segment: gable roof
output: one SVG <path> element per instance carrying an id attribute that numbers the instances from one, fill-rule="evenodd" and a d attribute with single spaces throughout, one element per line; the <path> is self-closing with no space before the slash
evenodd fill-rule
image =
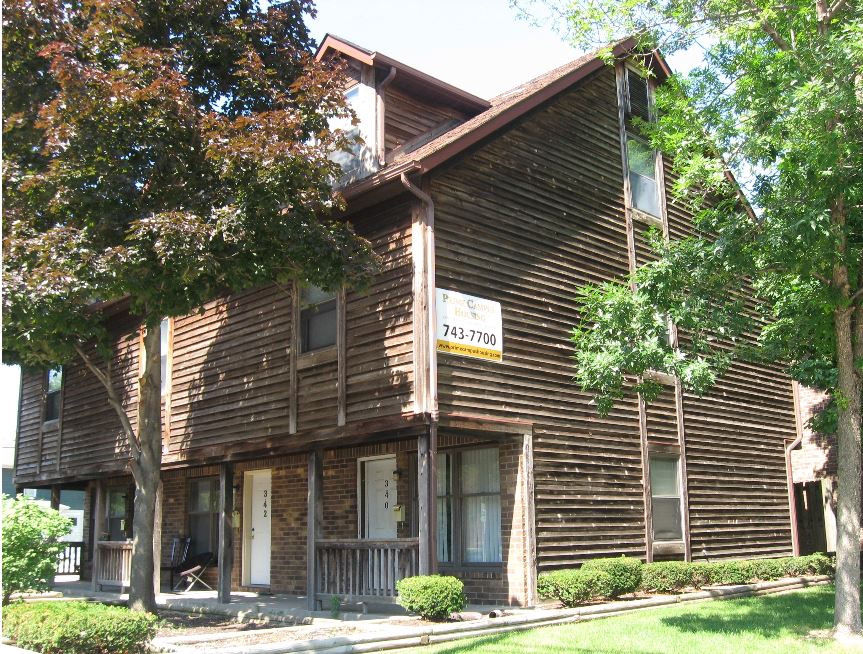
<path id="1" fill-rule="evenodd" d="M 359 196 L 371 189 L 378 188 L 404 173 L 425 173 L 435 168 L 489 136 L 606 65 L 600 54 L 609 48 L 604 48 L 584 55 L 493 98 L 488 108 L 470 119 L 415 149 L 400 153 L 376 174 L 353 184 L 343 190 L 343 195 L 349 199 Z M 633 49 L 637 43 L 632 37 L 622 40 L 611 46 L 612 55 L 619 56 Z M 659 53 L 653 53 L 652 62 L 664 77 L 669 71 Z M 368 56 L 376 57 L 380 55 L 359 49 Z"/>

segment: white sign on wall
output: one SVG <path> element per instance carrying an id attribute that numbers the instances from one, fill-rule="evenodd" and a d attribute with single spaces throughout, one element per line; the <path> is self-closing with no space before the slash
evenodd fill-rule
<path id="1" fill-rule="evenodd" d="M 436 335 L 437 351 L 464 356 L 496 361 L 502 361 L 502 324 L 500 303 L 454 291 L 437 288 L 436 293 Z"/>

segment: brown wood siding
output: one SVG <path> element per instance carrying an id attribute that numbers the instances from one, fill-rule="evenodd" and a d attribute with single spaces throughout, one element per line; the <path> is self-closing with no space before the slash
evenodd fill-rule
<path id="1" fill-rule="evenodd" d="M 440 124 L 452 119 L 464 120 L 466 116 L 447 107 L 436 106 L 391 88 L 386 89 L 384 126 L 385 134 L 385 148 L 388 152 L 419 136 L 427 133 Z"/>
<path id="2" fill-rule="evenodd" d="M 347 421 L 354 421 L 404 413 L 411 409 L 413 386 L 413 323 L 411 217 L 412 203 L 406 199 L 353 218 L 356 229 L 368 238 L 382 259 L 382 269 L 369 288 L 360 292 L 347 293 L 346 322 L 347 350 L 346 354 L 347 374 L 346 392 Z"/>
<path id="3" fill-rule="evenodd" d="M 608 418 L 598 418 L 589 396 L 573 385 L 572 349 L 567 333 L 578 320 L 575 299 L 578 285 L 622 278 L 628 271 L 623 199 L 623 185 L 614 76 L 604 69 L 471 152 L 431 181 L 436 208 L 437 285 L 502 302 L 504 331 L 503 362 L 498 364 L 438 354 L 440 413 L 456 412 L 534 421 L 537 545 L 539 570 L 568 566 L 589 558 L 609 554 L 645 555 L 644 510 L 637 402 L 621 400 Z M 794 438 L 792 394 L 787 380 L 776 368 L 736 365 L 707 398 L 684 398 L 693 557 L 762 556 L 789 552 L 790 538 L 782 438 Z M 645 409 L 650 442 L 669 445 L 677 444 L 677 418 L 673 391 L 669 390 Z M 668 206 L 670 236 L 680 237 L 692 230 L 691 217 L 671 199 Z M 635 248 L 639 265 L 655 257 L 645 242 L 648 224 L 635 221 Z"/>
<path id="4" fill-rule="evenodd" d="M 683 402 L 689 487 L 690 523 L 693 558 L 711 558 L 785 555 L 791 552 L 790 517 L 784 454 L 785 441 L 795 438 L 796 432 L 791 381 L 779 365 L 760 365 L 738 362 L 731 367 L 709 394 L 702 398 L 686 393 Z M 694 232 L 690 215 L 685 208 L 671 197 L 670 190 L 675 178 L 667 161 L 664 170 L 668 192 L 668 222 L 670 238 L 681 238 Z M 751 342 L 755 340 L 755 333 L 748 335 Z M 686 335 L 681 333 L 681 341 L 685 343 Z"/>
<path id="5" fill-rule="evenodd" d="M 503 362 L 495 363 L 438 354 L 440 411 L 534 420 L 535 501 L 539 568 L 547 569 L 572 565 L 589 558 L 623 552 L 640 557 L 645 549 L 641 459 L 637 400 L 622 400 L 606 419 L 598 419 L 590 396 L 573 384 L 572 346 L 567 334 L 578 321 L 575 298 L 578 286 L 622 277 L 627 271 L 627 244 L 623 214 L 623 189 L 613 74 L 610 70 L 599 73 L 468 156 L 431 183 L 435 202 L 437 285 L 502 302 L 504 332 Z"/>
<path id="6" fill-rule="evenodd" d="M 92 469 L 96 467 L 105 471 L 123 471 L 128 455 L 128 444 L 118 417 L 107 401 L 107 394 L 101 384 L 82 362 L 77 360 L 64 367 L 63 416 L 63 445 L 61 455 L 61 472 L 67 472 L 82 468 Z M 137 320 L 127 316 L 113 320 L 112 331 L 115 335 L 112 371 L 114 385 L 130 419 L 133 428 L 137 427 L 137 383 L 140 341 Z"/>
<path id="7" fill-rule="evenodd" d="M 216 300 L 205 305 L 202 312 L 174 320 L 173 373 L 171 383 L 171 414 L 169 455 L 175 455 L 183 450 L 288 432 L 289 379 L 288 354 L 291 332 L 291 291 L 275 286 L 270 286 Z"/>
<path id="8" fill-rule="evenodd" d="M 23 371 L 21 378 L 21 404 L 19 416 L 18 437 L 16 445 L 16 478 L 26 479 L 31 477 L 37 473 L 37 462 L 39 455 L 39 437 L 42 407 L 42 397 L 45 373 L 38 371 Z"/>
<path id="9" fill-rule="evenodd" d="M 648 441 L 652 444 L 668 446 L 678 446 L 676 402 L 674 387 L 664 387 L 659 396 L 653 402 L 646 404 L 646 418 Z"/>

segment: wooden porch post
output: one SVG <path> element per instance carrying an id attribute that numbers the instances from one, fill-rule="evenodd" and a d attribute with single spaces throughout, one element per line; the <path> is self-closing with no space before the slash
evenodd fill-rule
<path id="1" fill-rule="evenodd" d="M 51 494 L 50 505 L 52 509 L 59 511 L 60 505 L 61 490 L 60 486 L 55 484 L 51 488 Z"/>
<path id="2" fill-rule="evenodd" d="M 436 475 L 437 423 L 433 421 L 429 426 L 427 431 L 418 437 L 418 473 L 417 477 L 418 489 L 418 526 L 419 548 L 418 574 L 423 575 L 434 574 L 437 568 L 436 542 L 436 492 L 437 488 Z"/>
<path id="3" fill-rule="evenodd" d="M 311 612 L 317 609 L 317 576 L 316 541 L 320 539 L 322 535 L 323 497 L 322 493 L 323 471 L 323 454 L 321 450 L 313 450 L 308 453 L 308 465 L 307 528 L 307 588 L 308 608 Z"/>
<path id="4" fill-rule="evenodd" d="M 101 539 L 101 534 L 104 530 L 105 512 L 104 504 L 105 502 L 105 493 L 103 483 L 101 479 L 96 481 L 96 492 L 94 516 L 92 572 L 91 570 L 92 589 L 94 592 L 99 590 L 100 555 L 99 551 L 98 544 Z"/>
<path id="5" fill-rule="evenodd" d="M 233 465 L 229 463 L 223 463 L 220 469 L 219 482 L 220 486 L 219 501 L 219 529 L 218 552 L 218 598 L 220 603 L 230 603 L 231 599 L 232 574 L 233 566 L 233 532 L 232 523 L 233 501 Z"/>
<path id="6" fill-rule="evenodd" d="M 157 597 L 161 591 L 162 541 L 162 514 L 163 492 L 163 483 L 160 479 L 156 491 L 154 518 L 153 541 L 153 579 L 154 593 Z"/>

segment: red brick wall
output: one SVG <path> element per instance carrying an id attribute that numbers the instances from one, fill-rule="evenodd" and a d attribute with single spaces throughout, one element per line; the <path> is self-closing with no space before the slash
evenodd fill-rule
<path id="1" fill-rule="evenodd" d="M 271 567 L 271 591 L 303 595 L 306 591 L 306 541 L 307 457 L 303 454 L 244 462 L 235 465 L 235 506 L 241 515 L 234 527 L 234 565 L 232 583 L 234 589 L 242 588 L 243 551 L 243 489 L 245 472 L 260 469 L 270 469 L 272 474 Z M 499 445 L 503 554 L 504 562 L 499 570 L 477 572 L 451 571 L 464 581 L 470 602 L 508 604 L 524 604 L 526 597 L 527 548 L 525 536 L 527 527 L 522 502 L 525 473 L 521 439 L 512 438 L 494 444 Z M 325 451 L 323 469 L 324 537 L 354 539 L 358 535 L 357 458 L 394 454 L 399 473 L 397 502 L 405 506 L 405 521 L 399 524 L 398 537 L 411 537 L 413 491 L 410 472 L 416 457 L 416 440 L 410 440 Z M 172 538 L 188 534 L 188 495 L 190 478 L 218 475 L 218 465 L 163 472 L 162 547 L 163 562 L 168 565 Z M 488 441 L 440 434 L 439 449 L 474 444 L 489 445 Z M 217 572 L 214 567 L 205 578 L 213 586 L 217 580 Z"/>

